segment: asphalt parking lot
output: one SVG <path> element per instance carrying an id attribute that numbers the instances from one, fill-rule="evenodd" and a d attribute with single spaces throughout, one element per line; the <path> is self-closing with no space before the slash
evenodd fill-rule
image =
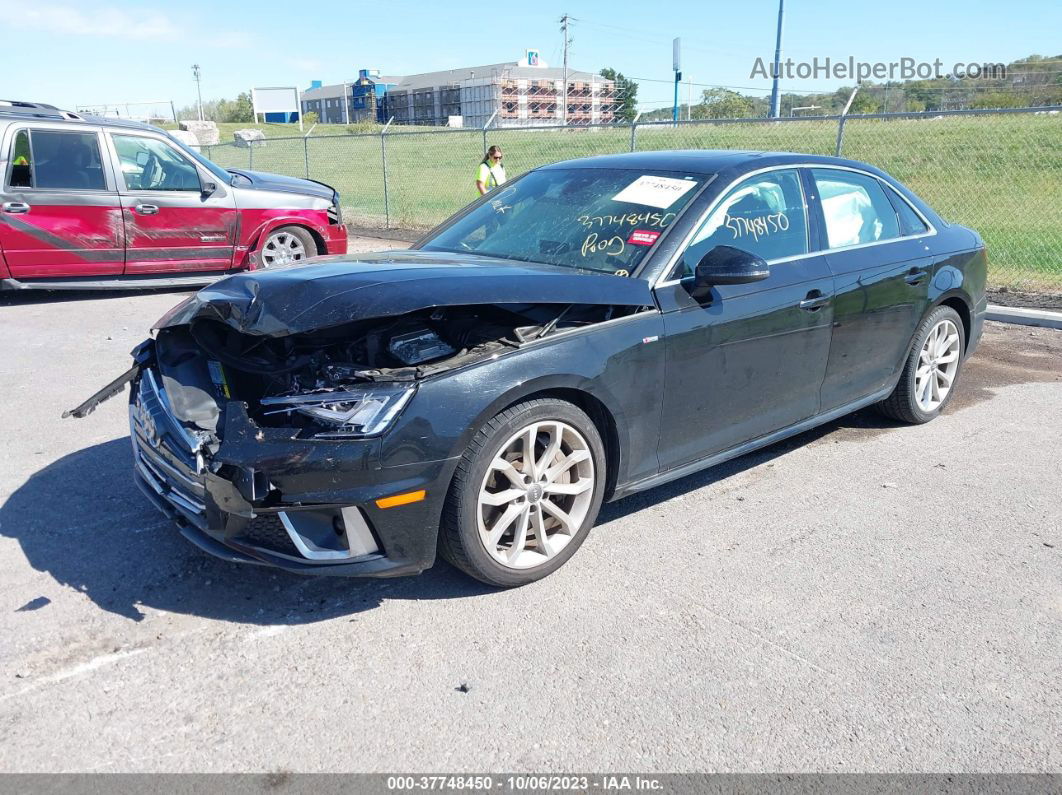
<path id="1" fill-rule="evenodd" d="M 0 300 L 0 399 L 4 444 L 0 464 L 0 769 L 7 771 L 815 771 L 1062 771 L 1062 467 L 1062 332 L 990 323 L 946 416 L 924 427 L 898 427 L 866 411 L 745 458 L 608 506 L 580 553 L 553 577 L 524 589 L 500 593 L 472 582 L 442 563 L 419 578 L 385 581 L 312 579 L 223 563 L 193 549 L 133 486 L 124 399 L 111 400 L 84 421 L 59 416 L 127 367 L 127 353 L 181 293 L 135 295 L 13 296 Z"/>

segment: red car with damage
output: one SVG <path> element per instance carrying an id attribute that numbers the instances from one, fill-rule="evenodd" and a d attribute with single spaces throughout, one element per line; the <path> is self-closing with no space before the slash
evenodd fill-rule
<path id="1" fill-rule="evenodd" d="M 0 101 L 0 289 L 80 289 L 203 284 L 231 271 L 286 265 L 320 254 L 343 254 L 348 248 L 336 190 L 322 182 L 220 167 L 158 128 L 132 121 L 80 115 L 37 103 Z"/>

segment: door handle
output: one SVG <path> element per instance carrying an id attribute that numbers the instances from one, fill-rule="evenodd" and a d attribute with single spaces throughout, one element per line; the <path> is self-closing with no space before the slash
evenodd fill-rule
<path id="1" fill-rule="evenodd" d="M 927 271 L 912 268 L 904 278 L 906 283 L 913 286 L 920 284 L 928 275 Z"/>
<path id="2" fill-rule="evenodd" d="M 159 210 L 158 206 L 150 204 L 139 204 L 134 207 L 135 211 L 142 215 L 153 215 L 158 214 Z"/>
<path id="3" fill-rule="evenodd" d="M 824 294 L 818 290 L 813 290 L 809 292 L 804 300 L 800 301 L 799 306 L 802 310 L 813 312 L 817 311 L 829 302 L 830 296 Z"/>
<path id="4" fill-rule="evenodd" d="M 23 202 L 4 202 L 0 208 L 2 208 L 3 212 L 14 214 L 24 214 L 30 212 L 30 205 Z"/>

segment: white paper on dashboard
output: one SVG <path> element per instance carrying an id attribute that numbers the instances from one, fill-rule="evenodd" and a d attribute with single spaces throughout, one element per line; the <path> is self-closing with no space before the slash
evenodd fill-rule
<path id="1" fill-rule="evenodd" d="M 659 176 L 643 175 L 612 197 L 614 201 L 631 203 L 665 209 L 669 207 L 697 184 L 695 180 L 685 180 Z"/>

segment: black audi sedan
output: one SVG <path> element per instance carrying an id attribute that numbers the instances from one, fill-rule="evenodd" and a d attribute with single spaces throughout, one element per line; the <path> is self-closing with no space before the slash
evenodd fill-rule
<path id="1" fill-rule="evenodd" d="M 519 586 L 563 566 L 585 540 L 603 502 L 648 489 L 751 451 L 874 403 L 895 420 L 920 424 L 936 417 L 952 397 L 961 366 L 979 340 L 985 311 L 986 253 L 977 233 L 947 222 L 896 180 L 870 165 L 835 158 L 783 153 L 684 151 L 596 157 L 541 167 L 485 195 L 403 252 L 321 258 L 300 266 L 234 275 L 202 290 L 160 319 L 154 336 L 133 350 L 134 367 L 73 412 L 80 417 L 129 382 L 135 479 L 146 495 L 204 550 L 227 559 L 313 574 L 383 576 L 415 574 L 433 565 L 437 552 L 472 576 L 496 586 Z"/>

